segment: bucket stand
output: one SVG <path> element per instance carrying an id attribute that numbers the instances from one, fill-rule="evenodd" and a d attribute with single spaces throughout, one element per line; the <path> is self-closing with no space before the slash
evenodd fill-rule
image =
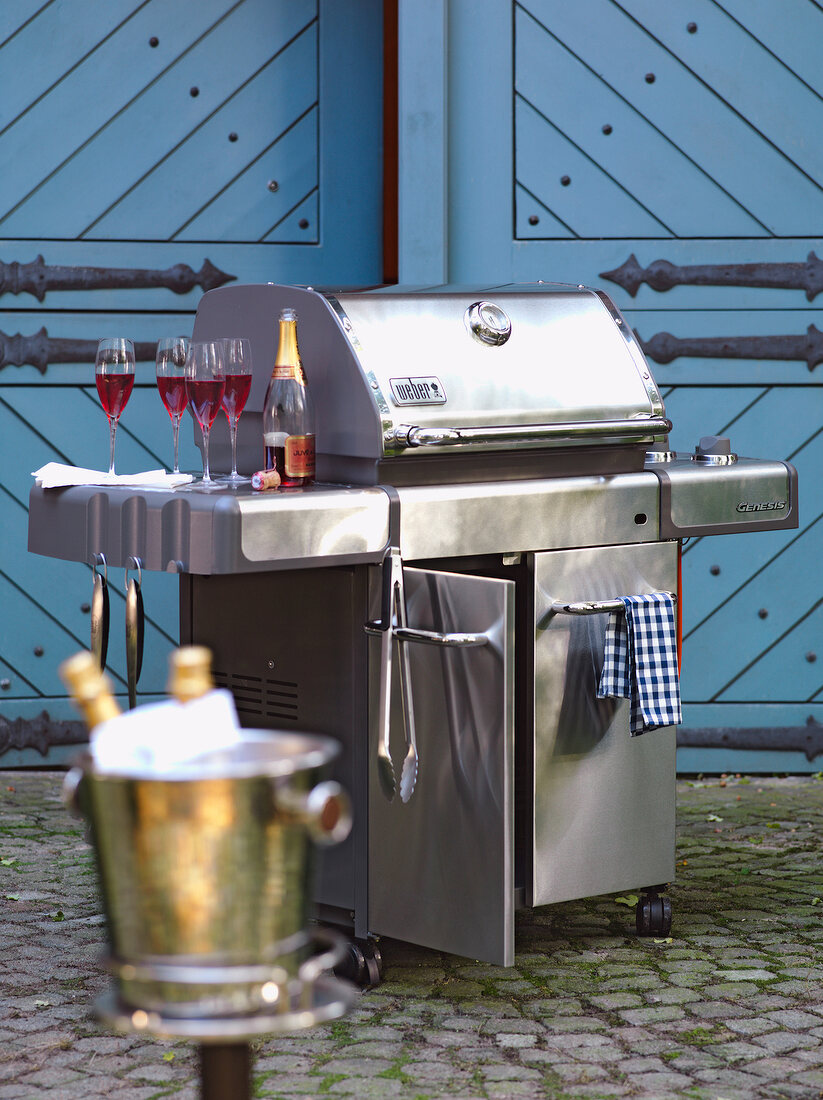
<path id="1" fill-rule="evenodd" d="M 332 929 L 316 927 L 310 934 L 321 951 L 305 960 L 298 969 L 297 977 L 280 982 L 272 981 L 272 1006 L 256 1013 L 221 1016 L 184 1017 L 135 1008 L 123 1002 L 116 984 L 97 999 L 94 1006 L 96 1015 L 105 1026 L 121 1034 L 141 1034 L 163 1039 L 185 1039 L 199 1042 L 200 1100 L 251 1100 L 252 1059 L 249 1040 L 265 1036 L 297 1032 L 343 1016 L 353 1004 L 358 992 L 352 984 L 327 973 L 343 960 L 348 950 L 348 940 Z M 132 965 L 109 960 L 108 969 L 117 976 Z M 208 980 L 208 967 L 192 973 L 192 980 Z M 152 977 L 150 964 L 142 964 L 141 976 Z M 259 978 L 258 968 L 237 968 L 243 977 L 252 969 Z M 276 977 L 283 974 L 276 967 L 272 972 Z M 158 979 L 163 969 L 158 967 Z"/>
<path id="2" fill-rule="evenodd" d="M 225 1043 L 211 1045 L 201 1044 L 199 1048 L 199 1063 L 200 1095 L 203 1100 L 251 1100 L 251 1051 L 248 1043 Z"/>

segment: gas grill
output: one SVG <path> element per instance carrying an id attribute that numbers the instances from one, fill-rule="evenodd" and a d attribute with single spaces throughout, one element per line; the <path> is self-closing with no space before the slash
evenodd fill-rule
<path id="1" fill-rule="evenodd" d="M 489 288 L 381 288 L 333 293 L 271 284 L 223 287 L 202 297 L 193 338 L 249 335 L 255 364 L 251 396 L 240 422 L 239 465 L 246 474 L 261 466 L 261 412 L 282 307 L 296 307 L 303 360 L 317 409 L 317 485 L 299 490 L 152 491 L 121 487 L 31 491 L 30 548 L 38 553 L 89 562 L 102 552 L 109 564 L 180 573 L 181 641 L 210 645 L 218 682 L 232 690 L 244 725 L 328 733 L 344 745 L 337 777 L 352 793 L 356 823 L 349 840 L 325 855 L 315 891 L 319 916 L 348 926 L 361 941 L 379 934 L 509 966 L 514 960 L 514 909 L 617 891 L 652 888 L 637 910 L 642 931 L 665 929 L 668 910 L 658 891 L 675 876 L 675 729 L 629 736 L 628 702 L 596 698 L 608 614 L 625 595 L 679 591 L 679 541 L 688 536 L 797 527 L 796 473 L 787 463 L 737 457 L 726 440 L 703 439 L 693 455 L 670 452 L 664 403 L 631 330 L 605 294 L 585 288 L 546 284 Z M 228 469 L 228 441 L 212 435 L 212 470 Z"/>

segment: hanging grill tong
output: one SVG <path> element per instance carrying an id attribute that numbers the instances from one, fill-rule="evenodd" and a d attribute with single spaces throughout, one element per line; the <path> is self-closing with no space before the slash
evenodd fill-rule
<path id="1" fill-rule="evenodd" d="M 397 546 L 389 546 L 383 559 L 381 620 L 367 622 L 364 628 L 368 634 L 379 636 L 381 640 L 380 657 L 378 717 L 378 778 L 385 797 L 391 802 L 396 792 L 395 770 L 390 750 L 393 642 L 397 638 L 400 669 L 400 684 L 406 746 L 400 780 L 400 795 L 403 802 L 408 802 L 415 789 L 418 771 L 418 755 L 413 703 L 410 661 L 406 642 L 451 647 L 485 646 L 489 640 L 486 634 L 429 631 L 408 626 L 401 553 Z"/>
<path id="2" fill-rule="evenodd" d="M 127 561 L 125 573 L 126 603 L 125 626 L 127 681 L 129 708 L 133 710 L 136 705 L 136 691 L 142 668 L 144 640 L 144 609 L 142 593 L 142 563 L 139 557 L 130 556 Z M 129 571 L 136 571 L 137 577 L 129 577 Z"/>
<path id="3" fill-rule="evenodd" d="M 93 576 L 93 589 L 91 607 L 90 651 L 95 658 L 101 670 L 105 670 L 108 643 L 110 616 L 110 604 L 107 577 L 107 562 L 104 553 L 94 553 L 91 565 Z M 102 566 L 102 573 L 97 571 Z"/>

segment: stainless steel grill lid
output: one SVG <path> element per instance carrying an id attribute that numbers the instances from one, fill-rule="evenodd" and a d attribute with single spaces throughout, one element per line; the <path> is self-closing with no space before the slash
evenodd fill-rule
<path id="1" fill-rule="evenodd" d="M 318 455 L 337 461 L 403 459 L 416 455 L 651 442 L 664 436 L 669 427 L 660 394 L 631 331 L 606 295 L 590 289 L 551 284 L 481 288 L 438 287 L 419 290 L 394 287 L 335 293 L 271 284 L 223 287 L 206 294 L 199 304 L 194 339 L 244 333 L 252 339 L 255 376 L 247 410 L 240 422 L 245 434 L 259 429 L 252 414 L 260 412 L 274 355 L 279 311 L 288 304 L 298 309 L 300 349 L 316 402 Z"/>

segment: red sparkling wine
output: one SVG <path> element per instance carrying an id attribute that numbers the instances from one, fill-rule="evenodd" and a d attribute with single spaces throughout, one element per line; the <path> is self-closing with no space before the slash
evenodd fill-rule
<path id="1" fill-rule="evenodd" d="M 195 416 L 202 428 L 210 428 L 220 408 L 225 387 L 225 378 L 216 379 L 186 380 L 186 389 L 191 406 Z"/>
<path id="2" fill-rule="evenodd" d="M 241 415 L 249 395 L 252 378 L 250 374 L 231 374 L 227 373 L 225 379 L 225 390 L 222 402 L 222 407 L 230 422 Z"/>
<path id="3" fill-rule="evenodd" d="M 158 390 L 164 405 L 172 418 L 180 417 L 185 410 L 188 401 L 186 390 L 186 380 L 184 375 L 178 376 L 158 376 L 157 381 Z"/>
<path id="4" fill-rule="evenodd" d="M 113 373 L 101 374 L 97 373 L 95 377 L 97 389 L 101 403 L 109 419 L 116 419 L 120 416 L 128 401 L 132 391 L 135 377 L 133 373 L 128 374 L 124 373 L 117 374 Z"/>

